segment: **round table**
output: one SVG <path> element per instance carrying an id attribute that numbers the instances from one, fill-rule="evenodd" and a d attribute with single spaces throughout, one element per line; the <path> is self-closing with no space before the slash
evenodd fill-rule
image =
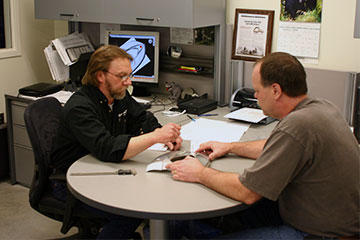
<path id="1" fill-rule="evenodd" d="M 102 162 L 91 155 L 88 155 L 75 162 L 69 169 L 67 173 L 67 181 L 69 189 L 78 199 L 91 206 L 112 213 L 126 216 L 146 219 L 150 219 L 150 237 L 156 239 L 165 239 L 167 236 L 167 220 L 184 220 L 214 217 L 239 211 L 245 208 L 243 204 L 220 194 L 200 184 L 183 182 L 173 180 L 169 171 L 153 172 L 146 172 L 146 166 L 159 155 L 164 153 L 148 150 L 131 159 L 120 163 L 114 163 Z M 228 157 L 213 161 L 211 167 L 224 171 L 243 172 L 244 169 L 252 165 L 254 161 L 243 159 L 236 157 Z M 76 173 L 114 172 L 119 169 L 134 169 L 138 173 L 135 175 L 108 175 L 76 176 L 71 174 Z"/>

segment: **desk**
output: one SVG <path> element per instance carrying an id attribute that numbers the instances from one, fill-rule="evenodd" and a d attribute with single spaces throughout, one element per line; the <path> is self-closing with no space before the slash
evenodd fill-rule
<path id="1" fill-rule="evenodd" d="M 157 172 L 145 172 L 146 167 L 154 158 L 163 153 L 147 150 L 146 151 L 134 157 L 130 160 L 119 163 L 109 163 L 101 162 L 89 154 L 75 162 L 69 169 L 67 173 L 67 180 L 70 191 L 80 200 L 93 207 L 116 214 L 133 217 L 150 219 L 150 237 L 153 239 L 164 239 L 167 235 L 167 220 L 171 220 L 175 219 L 179 220 L 198 219 L 218 216 L 235 212 L 241 210 L 245 207 L 239 202 L 226 197 L 218 193 L 199 184 L 174 181 L 169 171 Z M 244 169 L 252 165 L 254 160 L 244 159 L 233 156 L 226 156 L 228 157 L 213 161 L 211 167 L 224 171 L 230 171 L 242 173 Z M 120 176 L 114 175 L 92 176 L 72 176 L 71 173 L 86 172 L 93 172 L 114 171 L 121 168 L 124 169 L 136 169 L 138 175 L 124 175 Z M 265 126 L 250 128 L 246 134 L 248 138 L 256 139 L 256 133 L 261 130 L 262 134 L 269 134 L 275 123 Z"/>

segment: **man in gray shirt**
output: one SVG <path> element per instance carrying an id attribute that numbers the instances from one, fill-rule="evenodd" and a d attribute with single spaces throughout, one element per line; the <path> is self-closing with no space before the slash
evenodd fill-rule
<path id="1" fill-rule="evenodd" d="M 326 100 L 313 99 L 307 96 L 306 73 L 300 62 L 294 57 L 286 53 L 273 53 L 261 59 L 254 66 L 252 80 L 255 95 L 264 114 L 280 120 L 267 140 L 248 142 L 235 142 L 231 143 L 209 142 L 202 144 L 197 151 L 208 153 L 211 160 L 230 153 L 245 157 L 256 159 L 254 165 L 246 170 L 241 174 L 218 171 L 214 169 L 204 167 L 196 158 L 188 157 L 184 160 L 175 162 L 166 166 L 171 170 L 174 180 L 200 183 L 220 193 L 249 205 L 253 204 L 263 198 L 278 201 L 279 212 L 283 222 L 282 226 L 257 228 L 239 232 L 228 237 L 240 239 L 268 239 L 272 238 L 281 239 L 301 239 L 308 236 L 325 237 L 351 237 L 359 234 L 360 225 L 359 221 L 360 197 L 359 188 L 360 148 L 348 125 L 336 107 Z"/>

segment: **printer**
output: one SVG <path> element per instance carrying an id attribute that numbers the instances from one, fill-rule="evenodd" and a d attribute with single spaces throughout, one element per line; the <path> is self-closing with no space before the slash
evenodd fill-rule
<path id="1" fill-rule="evenodd" d="M 253 89 L 249 88 L 238 88 L 233 94 L 230 101 L 229 106 L 231 110 L 231 111 L 244 107 L 255 108 L 260 109 L 259 104 L 258 106 L 257 100 L 254 96 L 255 92 Z"/>

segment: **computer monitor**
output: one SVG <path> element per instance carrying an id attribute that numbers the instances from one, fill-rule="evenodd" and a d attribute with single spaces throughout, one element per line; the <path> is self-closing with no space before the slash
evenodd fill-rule
<path id="1" fill-rule="evenodd" d="M 140 96 L 149 95 L 148 88 L 152 86 L 157 86 L 158 82 L 159 60 L 159 32 L 127 31 L 107 31 L 105 38 L 105 44 L 118 46 L 123 49 L 133 57 L 133 61 L 131 63 L 133 77 L 132 83 L 134 87 L 133 94 L 135 96 Z"/>

